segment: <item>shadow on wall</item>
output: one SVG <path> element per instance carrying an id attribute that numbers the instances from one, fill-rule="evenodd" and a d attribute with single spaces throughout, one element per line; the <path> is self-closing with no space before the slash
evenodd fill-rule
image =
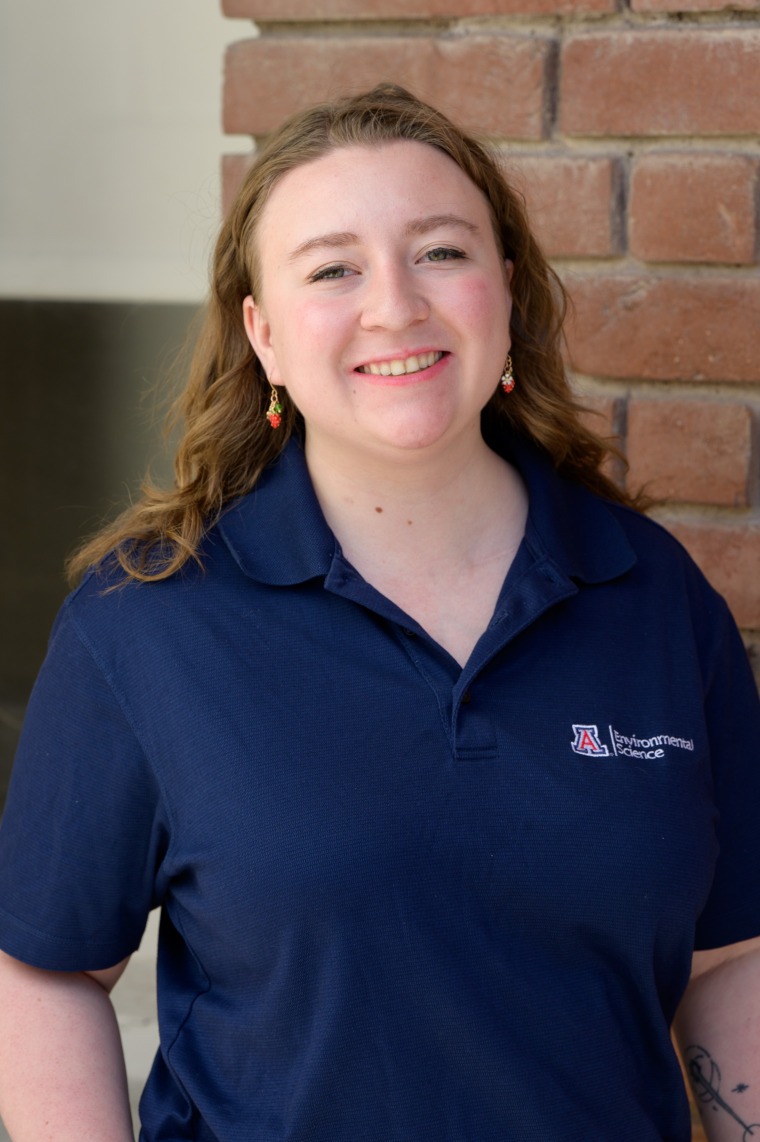
<path id="1" fill-rule="evenodd" d="M 3 634 L 0 655 L 0 796 L 4 797 L 24 708 L 44 654 L 51 623 L 67 591 L 62 562 L 81 538 L 122 509 L 139 486 L 149 462 L 157 479 L 170 479 L 170 465 L 161 442 L 165 390 L 157 389 L 184 343 L 196 309 L 192 305 L 72 303 L 67 302 L 0 301 L 0 339 L 4 366 L 2 427 L 0 431 L 0 508 L 4 531 L 0 557 L 0 623 Z"/>

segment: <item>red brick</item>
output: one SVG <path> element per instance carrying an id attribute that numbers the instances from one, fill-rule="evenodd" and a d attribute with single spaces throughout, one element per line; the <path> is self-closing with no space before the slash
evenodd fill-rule
<path id="1" fill-rule="evenodd" d="M 619 163 L 606 157 L 514 156 L 505 160 L 504 168 L 509 180 L 524 192 L 534 232 L 549 256 L 585 256 L 606 257 L 620 252 L 619 227 L 616 215 L 618 203 Z"/>
<path id="2" fill-rule="evenodd" d="M 646 491 L 656 499 L 738 505 L 746 504 L 752 449 L 752 413 L 746 405 L 735 402 L 701 401 L 669 399 L 631 399 L 628 404 L 627 431 L 628 486 L 635 490 L 646 484 Z"/>
<path id="3" fill-rule="evenodd" d="M 379 36 L 262 37 L 235 43 L 227 52 L 224 97 L 224 128 L 227 132 L 260 135 L 269 132 L 288 115 L 314 103 L 348 93 L 363 90 L 382 80 L 400 82 L 447 113 L 464 127 L 483 135 L 522 138 L 540 138 L 545 132 L 544 99 L 553 44 L 550 38 L 506 35 L 475 35 L 446 38 Z"/>
<path id="4" fill-rule="evenodd" d="M 635 256 L 646 261 L 669 261 L 750 263 L 755 261 L 756 225 L 757 161 L 739 154 L 650 154 L 639 159 L 633 169 L 629 213 L 630 250 Z"/>
<path id="5" fill-rule="evenodd" d="M 571 361 L 578 372 L 600 376 L 665 380 L 756 381 L 760 379 L 760 279 L 756 278 L 619 276 L 596 275 L 578 276 L 567 283 L 573 302 L 568 324 L 568 339 Z"/>
<path id="6" fill-rule="evenodd" d="M 571 38 L 563 48 L 560 103 L 562 130 L 570 135 L 597 135 L 754 134 L 760 127 L 760 31 L 753 29 L 719 30 L 703 28 L 681 29 L 600 32 Z"/>
<path id="7" fill-rule="evenodd" d="M 577 12 L 612 12 L 616 10 L 615 0 L 222 0 L 222 11 L 226 16 L 247 17 L 259 21 L 291 21 L 343 19 L 364 20 L 395 19 L 456 18 L 523 13 L 556 15 Z"/>
<path id="8" fill-rule="evenodd" d="M 738 625 L 747 628 L 760 628 L 760 527 L 733 524 L 705 523 L 665 520 L 665 525 L 688 550 L 713 585 L 726 599 Z"/>
<path id="9" fill-rule="evenodd" d="M 227 154 L 222 156 L 221 176 L 222 192 L 222 215 L 226 215 L 254 158 L 253 152 L 248 154 Z"/>
<path id="10" fill-rule="evenodd" d="M 736 10 L 752 10 L 760 7 L 758 0 L 632 0 L 631 6 L 634 11 L 677 11 L 681 12 L 704 11 L 711 11 L 731 9 Z"/>

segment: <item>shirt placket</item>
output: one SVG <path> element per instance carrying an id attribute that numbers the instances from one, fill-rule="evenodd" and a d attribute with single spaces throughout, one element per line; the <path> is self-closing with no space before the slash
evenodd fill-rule
<path id="1" fill-rule="evenodd" d="M 342 557 L 337 556 L 325 581 L 325 588 L 370 609 L 385 619 L 389 630 L 433 695 L 454 759 L 461 761 L 486 759 L 498 756 L 499 746 L 495 716 L 503 702 L 510 700 L 510 696 L 495 693 L 489 682 L 489 667 L 514 639 L 551 607 L 576 594 L 579 587 L 546 555 L 538 557 L 522 554 L 520 574 L 507 577 L 492 619 L 463 668 L 408 615 L 364 580 Z"/>

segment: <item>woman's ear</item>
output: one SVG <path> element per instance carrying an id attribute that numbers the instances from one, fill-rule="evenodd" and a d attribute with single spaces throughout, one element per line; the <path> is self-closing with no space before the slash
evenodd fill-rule
<path id="1" fill-rule="evenodd" d="M 275 353 L 272 345 L 271 334 L 271 329 L 263 307 L 255 303 L 252 295 L 248 295 L 243 302 L 243 320 L 247 337 L 262 365 L 270 382 L 275 385 L 280 382 Z"/>

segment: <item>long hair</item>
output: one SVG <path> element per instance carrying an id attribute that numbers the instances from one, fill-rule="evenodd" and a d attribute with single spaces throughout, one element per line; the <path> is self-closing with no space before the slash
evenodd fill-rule
<path id="1" fill-rule="evenodd" d="M 185 427 L 175 455 L 175 486 L 166 490 L 144 484 L 141 499 L 81 548 L 68 561 L 71 579 L 112 552 L 128 576 L 145 581 L 168 577 L 197 555 L 204 535 L 230 501 L 251 490 L 265 468 L 276 458 L 293 432 L 303 428 L 301 417 L 284 390 L 280 395 L 282 423 L 273 431 L 266 418 L 270 392 L 265 374 L 247 338 L 243 322 L 243 302 L 246 295 L 261 296 L 255 238 L 257 226 L 274 185 L 290 170 L 343 147 L 409 140 L 430 145 L 452 158 L 487 199 L 498 246 L 512 264 L 511 353 L 519 386 L 507 398 L 499 386 L 487 406 L 486 415 L 501 418 L 548 453 L 559 471 L 612 501 L 636 505 L 599 467 L 611 449 L 582 422 L 567 380 L 560 348 L 567 296 L 532 235 L 521 196 L 509 186 L 494 156 L 435 109 L 396 85 L 383 84 L 366 93 L 309 109 L 290 118 L 273 134 L 257 156 L 223 224 L 214 252 L 210 300 L 184 392 L 175 405 L 174 416 Z"/>

